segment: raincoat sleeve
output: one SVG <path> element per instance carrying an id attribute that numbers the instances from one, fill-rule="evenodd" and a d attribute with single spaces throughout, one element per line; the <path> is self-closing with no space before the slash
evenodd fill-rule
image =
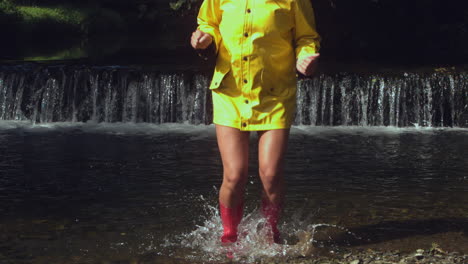
<path id="1" fill-rule="evenodd" d="M 198 29 L 204 32 L 209 34 L 213 37 L 214 53 L 217 54 L 221 40 L 221 35 L 219 31 L 219 25 L 221 21 L 222 13 L 220 9 L 220 0 L 204 0 L 199 10 L 198 17 L 197 16 Z"/>
<path id="2" fill-rule="evenodd" d="M 320 46 L 320 42 L 321 38 L 316 30 L 315 19 L 314 12 L 310 0 L 293 0 L 294 9 L 295 25 L 294 35 L 296 60 L 300 58 L 312 55 L 318 53 Z"/>

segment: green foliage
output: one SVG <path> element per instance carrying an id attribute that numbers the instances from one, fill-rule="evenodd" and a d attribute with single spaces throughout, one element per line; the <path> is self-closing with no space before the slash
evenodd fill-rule
<path id="1" fill-rule="evenodd" d="M 78 9 L 58 6 L 56 7 L 48 7 L 26 6 L 21 6 L 17 8 L 23 17 L 26 23 L 34 23 L 43 20 L 52 20 L 58 23 L 64 23 L 72 25 L 77 26 L 85 20 L 90 14 L 90 10 L 82 9 Z"/>
<path id="2" fill-rule="evenodd" d="M 179 0 L 176 2 L 170 2 L 169 4 L 171 8 L 171 9 L 176 11 L 180 9 L 181 8 L 183 4 L 187 2 L 187 0 Z"/>
<path id="3" fill-rule="evenodd" d="M 126 24 L 120 15 L 116 12 L 110 9 L 93 7 L 73 7 L 69 5 L 39 6 L 19 6 L 14 4 L 12 0 L 0 0 L 0 20 L 1 24 L 12 31 L 21 32 L 27 35 L 31 34 L 35 35 L 42 34 L 49 35 L 56 34 L 81 35 L 127 31 Z"/>
<path id="4" fill-rule="evenodd" d="M 6 35 L 14 33 L 16 28 L 21 24 L 22 20 L 22 18 L 18 11 L 16 7 L 11 1 L 7 0 L 0 0 L 0 24 L 2 28 L 2 34 Z"/>
<path id="5" fill-rule="evenodd" d="M 53 52 L 53 53 L 40 56 L 27 56 L 21 59 L 31 61 L 36 61 L 57 60 L 61 60 L 74 59 L 86 57 L 88 55 L 83 48 L 74 46 L 76 47 L 73 47 L 68 49 L 60 50 Z"/>
<path id="6" fill-rule="evenodd" d="M 45 35 L 49 36 L 54 35 L 78 35 L 84 33 L 81 27 L 81 25 L 86 18 L 92 13 L 92 9 L 80 9 L 63 6 L 40 7 L 36 6 L 18 6 L 17 9 L 22 18 L 22 22 L 20 28 L 23 33 L 27 35 Z"/>
<path id="7" fill-rule="evenodd" d="M 192 12 L 196 12 L 196 7 L 200 6 L 202 2 L 202 0 L 178 0 L 175 2 L 171 2 L 169 3 L 170 7 L 172 10 L 182 12 L 182 14 L 192 11 Z"/>
<path id="8" fill-rule="evenodd" d="M 7 0 L 0 0 L 0 15 L 1 13 L 6 14 L 13 14 L 17 12 L 16 6 L 11 2 L 13 1 Z"/>

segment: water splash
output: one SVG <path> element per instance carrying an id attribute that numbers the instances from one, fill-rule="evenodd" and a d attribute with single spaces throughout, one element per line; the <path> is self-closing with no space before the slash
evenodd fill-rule
<path id="1" fill-rule="evenodd" d="M 170 255 L 176 257 L 181 257 L 195 261 L 211 261 L 215 262 L 226 261 L 228 253 L 232 253 L 235 261 L 242 263 L 249 263 L 257 261 L 260 259 L 287 259 L 313 256 L 318 254 L 317 247 L 323 247 L 315 238 L 316 234 L 327 228 L 337 229 L 350 235 L 360 240 L 360 238 L 345 228 L 337 225 L 323 223 L 315 224 L 311 223 L 311 218 L 314 218 L 310 214 L 302 218 L 303 213 L 299 210 L 289 216 L 285 215 L 283 223 L 278 226 L 282 237 L 282 244 L 277 244 L 273 243 L 272 235 L 267 225 L 266 219 L 261 215 L 259 208 L 246 208 L 243 218 L 238 228 L 238 241 L 228 245 L 222 245 L 220 239 L 222 232 L 222 225 L 217 206 L 205 203 L 202 224 L 195 226 L 194 230 L 181 234 L 166 238 L 160 248 L 170 249 Z M 202 196 L 199 201 L 207 202 Z"/>

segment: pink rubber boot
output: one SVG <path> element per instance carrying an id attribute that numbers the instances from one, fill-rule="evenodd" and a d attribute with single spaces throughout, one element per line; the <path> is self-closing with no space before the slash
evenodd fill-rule
<path id="1" fill-rule="evenodd" d="M 281 211 L 282 207 L 281 204 L 275 204 L 264 198 L 263 200 L 262 198 L 262 204 L 261 211 L 263 215 L 266 219 L 268 223 L 271 228 L 274 243 L 280 243 L 280 234 L 277 225 Z"/>
<path id="2" fill-rule="evenodd" d="M 243 214 L 243 209 L 244 205 L 243 200 L 237 207 L 233 208 L 228 208 L 224 206 L 224 205 L 220 203 L 220 213 L 223 226 L 223 234 L 221 238 L 221 243 L 231 243 L 237 241 L 237 230 L 238 226 L 241 221 Z"/>

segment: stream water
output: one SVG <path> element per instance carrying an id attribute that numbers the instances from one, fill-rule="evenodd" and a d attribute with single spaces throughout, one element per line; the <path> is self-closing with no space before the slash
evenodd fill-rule
<path id="1" fill-rule="evenodd" d="M 222 169 L 213 125 L 128 123 L 64 122 L 33 124 L 29 121 L 4 121 L 0 125 L 0 263 L 224 263 L 226 249 L 220 245 L 221 224 L 217 211 L 217 193 L 221 180 Z M 287 200 L 280 226 L 284 244 L 271 246 L 265 238 L 262 220 L 258 213 L 260 190 L 256 160 L 256 134 L 251 134 L 251 157 L 249 183 L 247 187 L 245 216 L 241 225 L 241 239 L 234 249 L 237 261 L 249 263 L 265 258 L 288 259 L 304 256 L 335 255 L 345 250 L 361 248 L 410 251 L 419 248 L 430 248 L 432 243 L 437 243 L 446 250 L 468 253 L 468 130 L 463 128 L 414 128 L 339 126 L 333 127 L 293 126 L 286 160 Z"/>
<path id="2" fill-rule="evenodd" d="M 209 74 L 190 71 L 177 72 L 121 66 L 47 65 L 22 64 L 0 66 L 0 263 L 78 263 L 221 263 L 226 261 L 226 251 L 234 251 L 236 261 L 250 263 L 269 258 L 277 260 L 324 255 L 337 256 L 346 250 L 365 249 L 410 251 L 437 243 L 445 250 L 468 253 L 468 131 L 468 90 L 468 73 L 457 71 L 370 73 L 321 73 L 317 77 L 298 81 L 297 115 L 291 133 L 286 165 L 287 191 L 285 208 L 280 224 L 282 244 L 271 245 L 265 237 L 264 221 L 258 213 L 261 186 L 257 174 L 257 135 L 251 132 L 250 168 L 245 200 L 246 208 L 238 243 L 227 248 L 220 245 L 221 225 L 218 213 L 217 193 L 221 181 L 222 169 L 213 125 L 209 89 Z"/>

